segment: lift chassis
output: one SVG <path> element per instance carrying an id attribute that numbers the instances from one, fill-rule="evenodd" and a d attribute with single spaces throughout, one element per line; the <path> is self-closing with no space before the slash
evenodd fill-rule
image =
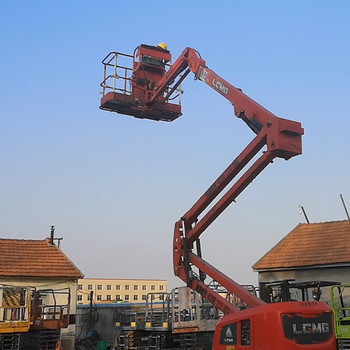
<path id="1" fill-rule="evenodd" d="M 0 287 L 0 350 L 56 350 L 61 349 L 60 344 L 61 329 L 67 328 L 70 323 L 70 313 L 71 291 L 69 287 L 60 289 L 40 288 L 8 284 L 2 284 Z"/>
<path id="2" fill-rule="evenodd" d="M 175 224 L 173 243 L 173 273 L 225 315 L 217 323 L 211 348 L 228 350 L 253 349 L 286 350 L 307 349 L 328 350 L 336 348 L 332 321 L 332 312 L 326 304 L 317 301 L 268 304 L 244 288 L 203 259 L 200 246 L 200 236 L 209 226 L 266 167 L 276 158 L 289 159 L 302 153 L 301 138 L 304 132 L 299 122 L 278 117 L 247 96 L 240 90 L 223 79 L 208 67 L 197 51 L 189 47 L 185 48 L 179 57 L 172 64 L 170 51 L 154 46 L 140 45 L 131 56 L 112 51 L 103 61 L 104 69 L 104 79 L 101 85 L 103 90 L 100 109 L 133 116 L 137 118 L 171 122 L 182 115 L 180 99 L 182 93 L 181 84 L 190 73 L 220 94 L 233 105 L 235 116 L 244 121 L 254 133 L 255 137 L 189 210 Z M 245 306 L 243 310 L 206 283 L 208 276 L 231 294 L 243 301 Z M 128 58 L 132 61 L 132 69 L 117 62 Z"/>

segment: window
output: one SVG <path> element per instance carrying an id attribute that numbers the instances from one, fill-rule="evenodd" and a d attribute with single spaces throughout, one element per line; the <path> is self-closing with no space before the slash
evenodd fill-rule
<path id="1" fill-rule="evenodd" d="M 136 292 L 138 289 L 138 285 L 134 285 L 133 288 Z"/>
<path id="2" fill-rule="evenodd" d="M 97 301 L 101 301 L 102 300 L 102 296 L 101 295 L 97 295 Z"/>
<path id="3" fill-rule="evenodd" d="M 164 286 L 162 285 L 160 285 L 159 288 L 160 291 L 163 291 L 164 290 Z"/>
<path id="4" fill-rule="evenodd" d="M 124 299 L 125 301 L 129 301 L 129 295 L 125 295 Z"/>
<path id="5" fill-rule="evenodd" d="M 242 320 L 241 323 L 241 345 L 250 345 L 250 320 L 248 319 L 246 320 Z"/>
<path id="6" fill-rule="evenodd" d="M 138 295 L 134 295 L 133 299 L 135 300 L 133 301 L 137 301 L 138 299 Z"/>
<path id="7" fill-rule="evenodd" d="M 151 290 L 154 291 L 155 289 L 155 285 L 151 285 Z"/>
<path id="8" fill-rule="evenodd" d="M 92 290 L 92 285 L 90 283 L 88 286 L 88 290 Z"/>
<path id="9" fill-rule="evenodd" d="M 88 294 L 87 297 L 87 301 L 90 301 L 91 299 L 91 294 Z"/>
<path id="10" fill-rule="evenodd" d="M 107 301 L 110 301 L 111 299 L 111 295 L 107 295 L 106 298 Z"/>
<path id="11" fill-rule="evenodd" d="M 82 295 L 78 295 L 77 297 L 77 301 L 82 301 Z"/>
<path id="12" fill-rule="evenodd" d="M 146 285 L 142 285 L 142 290 L 147 290 L 147 286 Z"/>
<path id="13" fill-rule="evenodd" d="M 145 301 L 147 300 L 147 295 L 142 295 L 142 300 Z"/>
<path id="14" fill-rule="evenodd" d="M 111 290 L 111 285 L 107 285 L 107 290 Z"/>
<path id="15" fill-rule="evenodd" d="M 120 301 L 121 299 L 120 295 L 116 295 L 115 299 L 116 301 Z"/>
<path id="16" fill-rule="evenodd" d="M 116 285 L 116 290 L 120 290 L 120 288 L 121 290 L 120 285 Z"/>
<path id="17" fill-rule="evenodd" d="M 78 290 L 82 290 L 83 289 L 83 285 L 79 284 L 78 286 Z"/>
<path id="18" fill-rule="evenodd" d="M 125 285 L 125 290 L 129 290 L 129 285 Z"/>
<path id="19" fill-rule="evenodd" d="M 97 285 L 97 290 L 102 290 L 102 285 Z"/>

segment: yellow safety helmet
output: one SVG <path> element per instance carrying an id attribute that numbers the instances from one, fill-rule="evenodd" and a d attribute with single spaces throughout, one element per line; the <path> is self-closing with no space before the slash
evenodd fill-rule
<path id="1" fill-rule="evenodd" d="M 167 50 L 167 46 L 166 43 L 162 42 L 160 43 L 158 43 L 157 46 L 158 47 L 164 50 Z"/>

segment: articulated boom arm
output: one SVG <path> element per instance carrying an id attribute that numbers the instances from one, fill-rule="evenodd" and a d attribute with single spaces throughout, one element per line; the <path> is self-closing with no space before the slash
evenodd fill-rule
<path id="1" fill-rule="evenodd" d="M 171 59 L 169 51 L 141 44 L 134 53 L 132 77 L 124 79 L 131 82 L 132 90 L 116 89 L 103 95 L 100 108 L 141 118 L 156 120 L 172 121 L 181 116 L 181 106 L 173 104 L 174 96 L 179 94 L 179 86 L 191 71 L 196 78 L 202 81 L 219 93 L 233 104 L 236 117 L 240 118 L 252 129 L 256 136 L 198 200 L 175 225 L 173 247 L 173 259 L 174 273 L 185 282 L 226 314 L 237 311 L 236 307 L 204 283 L 206 276 L 210 276 L 215 281 L 245 302 L 248 307 L 258 306 L 265 303 L 202 259 L 199 237 L 206 229 L 238 196 L 259 174 L 262 170 L 276 158 L 288 159 L 302 153 L 301 138 L 304 130 L 298 122 L 279 118 L 247 96 L 240 90 L 227 82 L 206 66 L 205 62 L 193 48 L 186 48 L 175 62 L 170 65 Z M 111 59 L 108 55 L 104 60 L 105 70 L 105 78 L 101 85 L 105 91 L 109 87 L 107 83 L 109 77 L 106 73 L 106 67 L 111 66 L 112 58 L 121 54 L 115 54 Z M 200 273 L 194 274 L 193 267 L 197 267 Z M 232 182 L 242 172 L 241 177 Z M 244 168 L 252 161 L 247 170 Z M 114 67 L 127 68 L 118 66 L 115 62 Z M 196 253 L 193 252 L 196 244 Z"/>
<path id="2" fill-rule="evenodd" d="M 204 284 L 204 280 L 207 275 L 245 302 L 250 308 L 265 303 L 259 299 L 201 258 L 201 253 L 198 239 L 205 230 L 237 197 L 253 180 L 263 169 L 277 157 L 288 159 L 301 153 L 301 136 L 303 132 L 300 123 L 279 118 L 247 96 L 241 91 L 227 82 L 206 66 L 205 61 L 199 57 L 196 51 L 190 48 L 186 48 L 157 85 L 150 103 L 161 96 L 166 100 L 188 74 L 192 71 L 198 79 L 204 82 L 227 99 L 233 104 L 235 115 L 243 120 L 257 135 L 250 143 L 185 215 L 175 224 L 173 248 L 173 255 L 174 273 L 186 282 L 188 286 L 197 291 L 225 313 L 234 312 L 238 309 L 217 293 Z M 217 202 L 200 220 L 199 217 L 218 196 L 258 153 L 266 145 L 266 150 Z M 170 86 L 181 73 L 183 74 L 173 86 L 173 90 L 164 95 L 163 91 Z M 199 268 L 199 277 L 194 274 L 192 266 Z M 193 251 L 195 242 L 197 242 L 197 255 Z"/>
<path id="3" fill-rule="evenodd" d="M 194 73 L 195 77 L 205 83 L 219 93 L 233 104 L 235 115 L 243 120 L 256 134 L 260 132 L 264 125 L 271 124 L 276 120 L 282 120 L 246 95 L 239 89 L 235 87 L 223 79 L 213 71 L 206 66 L 206 62 L 200 57 L 196 50 L 190 48 L 186 48 L 179 57 L 172 65 L 155 87 L 155 92 L 149 100 L 149 106 L 159 99 L 163 102 L 167 102 L 171 97 L 181 83 L 190 72 Z M 282 126 L 285 128 L 284 132 L 300 133 L 300 123 L 284 119 L 285 125 Z M 301 150 L 301 146 L 297 143 L 295 146 Z M 298 151 L 296 148 L 294 151 Z"/>
<path id="4" fill-rule="evenodd" d="M 205 275 L 207 275 L 245 302 L 249 308 L 265 303 L 212 266 L 201 257 L 201 252 L 199 242 L 199 237 L 205 230 L 237 197 L 253 180 L 261 171 L 277 157 L 284 157 L 286 151 L 268 147 L 261 155 L 231 186 L 221 198 L 200 218 L 199 217 L 208 207 L 223 191 L 263 147 L 267 145 L 268 136 L 266 131 L 269 130 L 266 126 L 251 142 L 245 149 L 228 167 L 199 199 L 188 212 L 185 213 L 182 217 L 175 225 L 173 247 L 173 257 L 174 273 L 179 277 L 186 282 L 188 286 L 197 291 L 222 311 L 226 314 L 238 310 L 231 303 L 228 308 L 223 297 L 209 288 L 204 284 Z M 200 271 L 197 277 L 193 272 L 192 267 L 197 267 Z M 197 254 L 193 253 L 194 245 L 196 243 Z M 288 135 L 291 137 L 297 136 L 295 135 Z"/>

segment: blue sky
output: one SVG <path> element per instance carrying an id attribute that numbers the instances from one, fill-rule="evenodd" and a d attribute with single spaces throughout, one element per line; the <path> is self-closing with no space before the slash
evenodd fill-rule
<path id="1" fill-rule="evenodd" d="M 167 278 L 171 287 L 182 283 L 172 275 L 172 244 L 173 226 L 254 136 L 242 122 L 234 117 L 231 105 L 214 91 L 189 76 L 182 87 L 185 92 L 182 98 L 183 116 L 173 123 L 160 123 L 136 119 L 98 110 L 103 70 L 101 60 L 111 51 L 130 53 L 140 44 L 167 43 L 174 59 L 188 46 L 197 49 L 210 68 L 278 116 L 299 121 L 304 126 L 303 154 L 288 161 L 277 160 L 265 170 L 224 214 L 202 236 L 203 257 L 240 283 L 256 283 L 257 277 L 250 266 L 304 219 L 299 213 L 298 205 L 303 205 L 312 223 L 346 219 L 339 195 L 350 205 L 349 174 L 349 121 L 350 3 L 346 1 L 222 1 L 218 3 L 202 1 L 119 1 L 103 3 L 95 1 L 25 1 L 13 0 L 0 3 L 1 79 L 0 110 L 1 126 L 0 219 L 0 236 L 4 238 L 42 239 L 49 235 L 50 225 L 56 225 L 57 236 L 63 236 L 62 249 L 87 277 L 134 278 Z"/>

